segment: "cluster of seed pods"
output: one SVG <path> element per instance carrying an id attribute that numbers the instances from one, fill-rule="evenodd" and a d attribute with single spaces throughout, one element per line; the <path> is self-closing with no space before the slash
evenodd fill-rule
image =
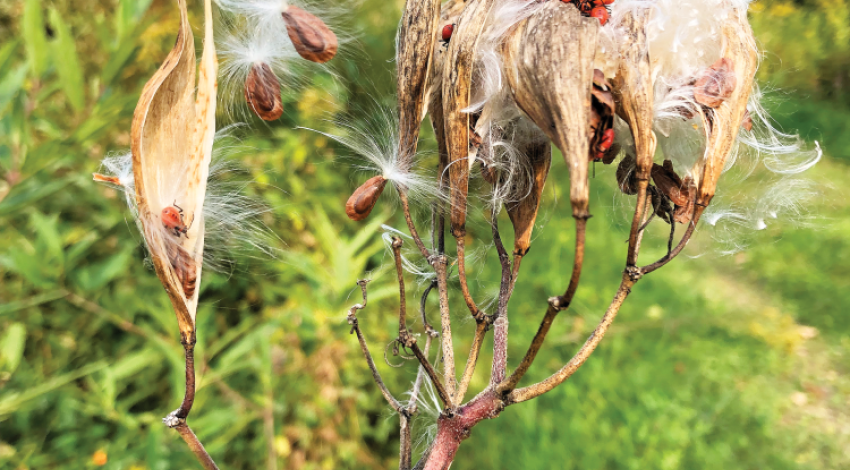
<path id="1" fill-rule="evenodd" d="M 330 61 L 335 55 L 338 49 L 338 40 L 336 36 L 324 22 L 314 15 L 294 5 L 288 5 L 281 14 L 289 38 L 300 56 L 305 59 L 320 64 Z M 245 99 L 252 111 L 263 120 L 272 121 L 280 118 L 283 112 L 280 89 L 281 83 L 268 64 L 259 61 L 252 66 L 245 83 Z"/>

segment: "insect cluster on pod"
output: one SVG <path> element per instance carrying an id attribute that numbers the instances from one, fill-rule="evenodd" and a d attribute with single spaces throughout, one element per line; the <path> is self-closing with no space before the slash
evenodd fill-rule
<path id="1" fill-rule="evenodd" d="M 613 4 L 615 0 L 561 0 L 563 3 L 574 3 L 583 15 L 591 17 L 597 18 L 603 26 L 607 23 L 610 17 L 609 5 Z"/>

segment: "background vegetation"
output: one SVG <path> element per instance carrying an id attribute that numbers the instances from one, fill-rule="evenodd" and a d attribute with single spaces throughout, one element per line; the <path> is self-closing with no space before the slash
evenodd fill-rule
<path id="1" fill-rule="evenodd" d="M 481 424 L 460 452 L 455 468 L 532 469 L 850 469 L 850 238 L 848 122 L 850 111 L 850 0 L 762 0 L 753 5 L 751 19 L 767 56 L 758 78 L 769 91 L 776 118 L 784 127 L 821 141 L 829 156 L 811 173 L 822 189 L 814 224 L 760 231 L 749 249 L 733 256 L 716 256 L 707 237 L 688 249 L 693 258 L 680 260 L 642 282 L 593 359 L 564 386 L 536 401 L 508 409 L 497 422 Z M 167 0 L 0 1 L 0 469 L 177 469 L 197 466 L 181 441 L 159 422 L 183 395 L 182 353 L 170 305 L 155 276 L 144 264 L 144 253 L 123 201 L 115 192 L 90 182 L 104 154 L 128 147 L 130 120 L 141 87 L 171 47 L 176 24 L 173 6 Z M 324 119 L 331 115 L 366 116 L 376 103 L 392 106 L 393 39 L 401 1 L 365 0 L 348 16 L 359 34 L 352 53 L 335 64 L 339 81 L 322 74 L 286 94 L 286 117 L 271 126 L 254 123 L 239 159 L 257 184 L 250 190 L 273 208 L 266 221 L 281 240 L 279 259 L 242 258 L 225 273 L 205 273 L 199 316 L 199 392 L 191 422 L 223 469 L 297 469 L 390 468 L 396 464 L 397 425 L 373 386 L 343 318 L 356 296 L 354 281 L 372 271 L 371 307 L 360 316 L 378 354 L 391 335 L 392 281 L 380 270 L 385 256 L 377 225 L 398 220 L 388 203 L 365 224 L 349 223 L 342 212 L 345 199 L 360 179 L 326 138 L 294 127 L 333 128 Z M 611 184 L 613 168 L 597 168 L 586 272 L 573 309 L 560 319 L 529 379 L 543 377 L 561 365 L 588 335 L 617 286 L 627 228 Z M 536 328 L 548 295 L 564 288 L 572 252 L 572 221 L 562 197 L 567 179 L 563 165 L 555 163 L 543 221 L 512 304 L 511 354 L 519 356 Z M 474 267 L 478 295 L 487 295 L 498 280 L 493 252 L 476 240 L 483 260 Z M 397 391 L 414 379 L 414 364 L 383 370 Z M 457 347 L 466 347 L 474 326 L 469 324 L 456 330 Z M 486 239 L 487 228 L 479 222 L 477 240 Z"/>

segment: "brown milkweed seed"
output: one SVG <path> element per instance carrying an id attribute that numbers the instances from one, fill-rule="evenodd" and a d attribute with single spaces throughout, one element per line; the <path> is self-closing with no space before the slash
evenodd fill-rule
<path id="1" fill-rule="evenodd" d="M 747 110 L 742 121 L 742 128 L 749 132 L 750 131 L 752 131 L 753 127 L 753 122 L 752 117 L 749 111 L 750 110 Z"/>
<path id="2" fill-rule="evenodd" d="M 737 80 L 731 60 L 725 58 L 721 58 L 710 67 L 701 78 L 696 81 L 694 88 L 694 97 L 697 102 L 710 108 L 717 108 L 727 99 L 731 96 L 737 84 Z"/>
<path id="3" fill-rule="evenodd" d="M 195 261 L 185 249 L 175 244 L 169 244 L 167 248 L 169 260 L 179 281 L 186 299 L 193 299 L 197 285 L 197 270 Z"/>
<path id="4" fill-rule="evenodd" d="M 691 187 L 685 182 L 673 171 L 672 163 L 668 159 L 663 165 L 653 164 L 651 175 L 653 180 L 661 193 L 665 195 L 677 206 L 687 206 L 692 196 L 691 191 Z"/>
<path id="5" fill-rule="evenodd" d="M 381 176 L 375 176 L 367 181 L 356 190 L 348 200 L 346 204 L 346 214 L 351 220 L 360 221 L 368 217 L 385 187 L 387 180 Z"/>
<path id="6" fill-rule="evenodd" d="M 629 195 L 634 195 L 638 193 L 638 182 L 636 176 L 636 159 L 631 155 L 626 155 L 620 162 L 616 171 L 616 177 L 618 186 L 623 193 Z"/>
<path id="7" fill-rule="evenodd" d="M 118 186 L 122 186 L 119 178 L 114 176 L 103 175 L 98 173 L 93 173 L 93 181 L 113 184 Z"/>
<path id="8" fill-rule="evenodd" d="M 315 16 L 296 6 L 289 6 L 287 10 L 281 13 L 286 24 L 288 34 L 297 52 L 305 59 L 318 63 L 326 63 L 334 57 L 338 49 L 338 41 L 336 35 L 329 29 L 325 23 Z"/>
<path id="9" fill-rule="evenodd" d="M 248 104 L 254 113 L 263 120 L 272 121 L 280 118 L 283 112 L 280 89 L 280 83 L 268 64 L 264 63 L 255 63 L 252 67 L 248 75 L 245 86 L 245 97 Z"/>

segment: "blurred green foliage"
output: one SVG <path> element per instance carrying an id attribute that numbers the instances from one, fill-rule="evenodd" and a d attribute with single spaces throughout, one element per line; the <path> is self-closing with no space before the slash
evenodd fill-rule
<path id="1" fill-rule="evenodd" d="M 767 230 L 747 252 L 727 257 L 683 258 L 641 282 L 593 359 L 565 385 L 538 400 L 508 409 L 497 422 L 483 422 L 461 448 L 455 468 L 850 469 L 850 353 L 848 219 L 844 134 L 850 102 L 850 1 L 758 1 L 750 16 L 766 55 L 759 80 L 787 94 L 771 93 L 780 123 L 822 141 L 830 156 L 812 174 L 825 188 L 815 208 L 822 218 L 813 226 Z M 181 441 L 159 422 L 183 396 L 182 351 L 169 301 L 150 268 L 124 202 L 115 192 L 90 182 L 103 155 L 128 147 L 130 119 L 139 91 L 172 45 L 176 19 L 169 1 L 26 0 L 0 4 L 0 469 L 172 469 L 198 466 Z M 360 316 L 376 357 L 393 335 L 394 284 L 381 267 L 386 260 L 377 225 L 400 221 L 386 201 L 367 224 L 350 223 L 341 210 L 348 194 L 360 181 L 328 138 L 293 127 L 332 128 L 328 115 L 365 116 L 375 104 L 392 106 L 393 40 L 400 1 L 364 0 L 349 20 L 360 33 L 351 53 L 335 63 L 336 81 L 323 74 L 285 95 L 287 113 L 281 123 L 254 126 L 245 133 L 240 160 L 256 183 L 249 191 L 273 208 L 265 220 L 281 240 L 279 259 L 240 257 L 229 273 L 205 272 L 198 318 L 198 395 L 191 422 L 222 468 L 391 468 L 397 460 L 397 423 L 374 387 L 344 317 L 348 307 L 359 300 L 353 281 L 371 275 L 370 306 Z M 613 194 L 611 168 L 597 168 L 586 272 L 574 306 L 559 319 L 527 380 L 543 378 L 569 358 L 593 328 L 617 285 L 625 251 L 624 201 Z M 536 329 L 548 296 L 563 289 L 572 255 L 572 220 L 563 201 L 566 171 L 556 163 L 538 233 L 511 305 L 511 357 L 519 358 Z M 476 296 L 485 297 L 498 286 L 497 264 L 480 213 L 473 246 L 481 256 L 472 269 Z M 379 364 L 392 389 L 400 394 L 415 376 L 413 363 L 397 370 Z M 457 301 L 456 350 L 468 348 L 473 328 Z M 646 243 L 646 258 L 661 254 L 664 235 L 660 227 Z M 711 252 L 705 240 L 688 249 L 691 255 Z M 486 380 L 482 371 L 472 385 L 479 390 Z M 423 416 L 419 425 L 427 427 L 434 417 Z M 411 295 L 422 291 L 410 279 Z"/>

